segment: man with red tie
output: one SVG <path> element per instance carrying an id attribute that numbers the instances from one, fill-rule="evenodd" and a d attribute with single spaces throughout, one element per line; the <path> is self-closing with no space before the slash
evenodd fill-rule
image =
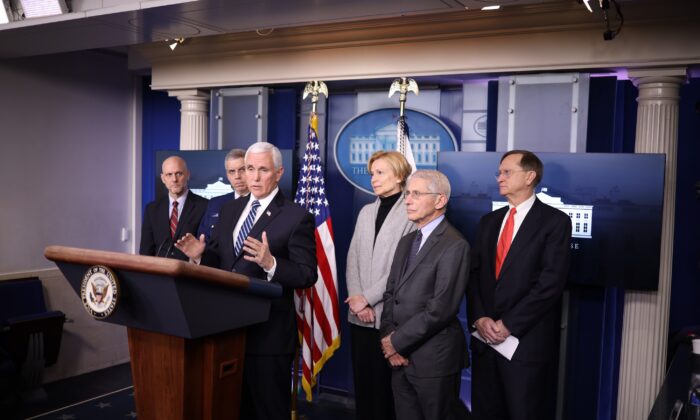
<path id="1" fill-rule="evenodd" d="M 190 175 L 185 160 L 178 156 L 171 156 L 164 160 L 162 165 L 161 180 L 168 191 L 167 195 L 149 203 L 144 210 L 139 254 L 144 255 L 159 256 L 184 260 L 189 258 L 174 246 L 175 240 L 187 233 L 196 233 L 201 220 L 207 207 L 208 200 L 189 191 L 188 186 Z"/>
<path id="2" fill-rule="evenodd" d="M 565 213 L 541 202 L 535 195 L 535 188 L 543 177 L 543 164 L 534 153 L 523 150 L 512 150 L 502 157 L 496 176 L 500 193 L 508 200 L 508 206 L 486 214 L 479 223 L 473 248 L 469 283 L 467 294 L 468 303 L 467 310 L 472 332 L 476 330 L 484 341 L 472 338 L 472 411 L 476 419 L 505 420 L 553 419 L 555 405 L 556 361 L 558 350 L 560 318 L 560 301 L 568 276 L 570 258 L 571 220 Z M 517 338 L 519 343 L 510 361 L 490 347 L 505 341 L 510 336 Z"/>

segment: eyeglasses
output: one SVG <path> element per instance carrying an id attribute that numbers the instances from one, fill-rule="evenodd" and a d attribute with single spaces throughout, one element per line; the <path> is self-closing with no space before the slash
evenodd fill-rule
<path id="1" fill-rule="evenodd" d="M 494 175 L 497 180 L 500 176 L 502 176 L 507 179 L 511 177 L 514 173 L 519 172 L 529 172 L 529 170 L 501 170 L 503 171 L 498 171 L 494 172 Z"/>
<path id="2" fill-rule="evenodd" d="M 428 195 L 440 195 L 441 193 L 415 191 L 413 191 L 405 190 L 403 194 L 405 198 L 409 198 L 410 197 L 414 199 L 419 199 L 423 196 Z"/>

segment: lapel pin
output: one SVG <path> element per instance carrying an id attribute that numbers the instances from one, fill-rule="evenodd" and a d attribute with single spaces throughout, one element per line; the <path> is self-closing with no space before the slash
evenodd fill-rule
<path id="1" fill-rule="evenodd" d="M 267 209 L 266 214 L 267 216 L 271 216 L 271 212 L 268 210 Z"/>

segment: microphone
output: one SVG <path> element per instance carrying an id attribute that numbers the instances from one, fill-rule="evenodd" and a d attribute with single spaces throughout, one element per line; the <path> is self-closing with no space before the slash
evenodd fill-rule
<path id="1" fill-rule="evenodd" d="M 160 257 L 160 250 L 161 252 L 163 246 L 168 242 L 170 242 L 170 244 L 166 250 L 165 254 L 163 255 L 166 259 L 173 245 L 173 240 L 172 242 L 171 238 L 167 237 L 159 246 L 155 255 L 156 257 Z"/>

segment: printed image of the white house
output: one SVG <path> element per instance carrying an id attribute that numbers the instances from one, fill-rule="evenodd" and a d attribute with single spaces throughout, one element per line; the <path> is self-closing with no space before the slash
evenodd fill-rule
<path id="1" fill-rule="evenodd" d="M 367 136 L 356 136 L 350 137 L 350 143 L 348 159 L 351 165 L 366 165 L 371 155 L 378 150 L 395 150 L 397 141 L 397 129 L 395 124 L 390 124 Z M 437 154 L 440 150 L 440 137 L 435 135 L 423 136 L 418 136 L 411 133 L 409 139 L 414 158 L 417 166 L 421 166 L 433 168 L 437 165 Z"/>
<path id="2" fill-rule="evenodd" d="M 543 187 L 537 195 L 538 199 L 544 203 L 556 208 L 567 214 L 571 218 L 572 224 L 572 236 L 576 238 L 592 238 L 593 205 L 564 204 L 560 197 L 551 196 L 547 194 L 547 188 Z M 492 204 L 492 211 L 508 205 L 506 201 L 494 201 Z"/>
<path id="3" fill-rule="evenodd" d="M 211 184 L 207 184 L 206 188 L 199 189 L 195 188 L 191 188 L 192 192 L 205 198 L 208 199 L 227 194 L 233 192 L 232 187 L 228 184 L 224 183 L 222 177 L 219 177 L 217 181 Z"/>

